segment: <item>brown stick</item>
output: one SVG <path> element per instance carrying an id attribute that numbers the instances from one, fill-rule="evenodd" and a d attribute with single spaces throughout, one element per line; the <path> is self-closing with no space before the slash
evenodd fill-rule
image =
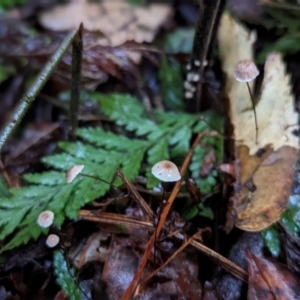
<path id="1" fill-rule="evenodd" d="M 116 172 L 117 174 L 121 179 L 127 187 L 127 188 L 133 195 L 136 199 L 139 204 L 141 205 L 144 210 L 153 221 L 154 219 L 154 214 L 150 207 L 132 184 L 126 177 L 119 168 Z"/>
<path id="2" fill-rule="evenodd" d="M 151 274 L 147 276 L 145 280 L 143 280 L 143 284 L 144 284 L 148 281 L 161 270 L 167 266 L 173 259 L 189 245 L 193 239 L 195 235 L 194 235 L 191 237 L 186 241 L 173 253 L 171 257 L 170 257 L 158 268 L 154 270 Z"/>

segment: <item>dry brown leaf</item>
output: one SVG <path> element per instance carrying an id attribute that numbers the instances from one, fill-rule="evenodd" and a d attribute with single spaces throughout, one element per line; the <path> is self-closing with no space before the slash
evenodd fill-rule
<path id="1" fill-rule="evenodd" d="M 39 17 L 40 22 L 44 27 L 54 31 L 66 31 L 78 28 L 80 23 L 83 22 L 84 28 L 90 31 L 101 31 L 109 40 L 109 46 L 118 46 L 129 40 L 137 41 L 137 43 L 148 42 L 152 42 L 158 29 L 168 18 L 172 13 L 172 9 L 169 5 L 161 4 L 152 4 L 145 7 L 132 6 L 126 1 L 119 0 L 117 1 L 110 1 L 98 3 L 91 3 L 87 1 L 72 2 L 65 5 L 58 5 L 51 10 L 41 13 Z"/>
<path id="2" fill-rule="evenodd" d="M 292 184 L 299 146 L 299 138 L 292 133 L 299 129 L 298 122 L 298 116 L 294 108 L 294 99 L 291 93 L 290 78 L 285 72 L 285 67 L 279 54 L 275 53 L 269 54 L 265 63 L 264 76 L 260 98 L 256 108 L 258 127 L 258 139 L 256 143 L 256 135 L 254 117 L 251 100 L 246 84 L 236 81 L 233 74 L 234 67 L 238 61 L 246 59 L 253 60 L 253 53 L 252 46 L 255 41 L 255 33 L 251 33 L 233 20 L 227 15 L 223 15 L 218 35 L 224 73 L 227 74 L 226 91 L 229 101 L 229 116 L 234 129 L 235 143 L 234 149 L 236 181 L 235 186 L 234 205 L 228 215 L 237 215 L 236 226 L 247 231 L 260 231 L 278 220 L 285 209 Z"/>
<path id="3" fill-rule="evenodd" d="M 284 300 L 288 299 L 291 300 L 295 300 L 300 298 L 300 283 L 297 277 L 285 266 L 277 262 L 273 261 L 260 257 L 256 256 L 249 251 L 245 254 L 248 262 L 249 278 L 248 299 L 250 300 L 254 299 L 277 300 Z"/>

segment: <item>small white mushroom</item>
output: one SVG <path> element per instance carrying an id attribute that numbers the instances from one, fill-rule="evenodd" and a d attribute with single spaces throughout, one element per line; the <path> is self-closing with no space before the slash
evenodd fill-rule
<path id="1" fill-rule="evenodd" d="M 192 80 L 193 82 L 197 82 L 201 79 L 200 78 L 199 74 L 194 74 Z"/>
<path id="2" fill-rule="evenodd" d="M 185 92 L 185 98 L 188 99 L 194 98 L 193 97 L 193 93 L 189 91 Z"/>
<path id="3" fill-rule="evenodd" d="M 49 248 L 53 248 L 54 247 L 59 243 L 60 239 L 56 234 L 51 234 L 47 237 L 46 244 Z"/>
<path id="4" fill-rule="evenodd" d="M 200 67 L 201 65 L 201 63 L 205 68 L 208 64 L 208 62 L 209 61 L 205 60 L 203 62 L 202 64 L 201 61 L 199 60 L 195 60 L 194 63 L 195 66 Z"/>
<path id="5" fill-rule="evenodd" d="M 255 127 L 256 133 L 255 138 L 255 142 L 258 143 L 258 124 L 255 106 L 255 103 L 254 98 L 249 85 L 249 82 L 253 81 L 259 74 L 259 71 L 253 61 L 249 60 L 240 60 L 236 65 L 234 69 L 234 75 L 235 79 L 239 82 L 246 83 L 251 100 L 254 114 Z"/>
<path id="6" fill-rule="evenodd" d="M 190 82 L 186 81 L 184 83 L 184 88 L 188 90 L 192 87 L 192 84 Z"/>
<path id="7" fill-rule="evenodd" d="M 193 81 L 193 80 L 195 73 L 191 72 L 190 71 L 187 75 L 187 81 L 189 82 Z"/>
<path id="8" fill-rule="evenodd" d="M 249 60 L 240 60 L 236 65 L 234 69 L 234 76 L 237 81 L 242 82 L 249 82 L 253 80 L 259 75 L 259 71 L 253 61 Z"/>
<path id="9" fill-rule="evenodd" d="M 51 211 L 47 210 L 40 213 L 37 220 L 37 224 L 41 227 L 46 228 L 51 226 L 53 222 L 54 218 L 54 213 Z"/>
<path id="10" fill-rule="evenodd" d="M 187 63 L 186 68 L 188 71 L 191 70 L 191 66 L 192 65 L 188 64 Z"/>
<path id="11" fill-rule="evenodd" d="M 73 181 L 83 169 L 84 167 L 84 165 L 75 165 L 73 166 L 69 169 L 68 170 L 66 174 L 66 179 L 67 183 L 69 183 L 73 182 Z"/>
<path id="12" fill-rule="evenodd" d="M 180 180 L 181 178 L 180 172 L 179 171 L 177 167 L 173 162 L 165 160 L 164 160 L 157 163 L 152 167 L 151 171 L 154 176 L 160 180 L 164 182 L 175 182 Z"/>
<path id="13" fill-rule="evenodd" d="M 198 67 L 201 65 L 200 60 L 195 60 L 194 62 L 195 66 L 199 66 Z"/>

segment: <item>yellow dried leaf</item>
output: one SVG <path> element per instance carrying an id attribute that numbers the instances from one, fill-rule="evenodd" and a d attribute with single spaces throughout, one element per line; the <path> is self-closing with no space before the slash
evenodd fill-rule
<path id="1" fill-rule="evenodd" d="M 299 139 L 293 132 L 299 130 L 298 121 L 298 116 L 294 108 L 294 99 L 291 91 L 290 78 L 285 72 L 285 66 L 279 54 L 275 53 L 269 54 L 265 63 L 264 76 L 260 98 L 256 106 L 258 126 L 258 138 L 256 142 L 256 132 L 251 100 L 246 84 L 235 81 L 233 73 L 234 67 L 238 61 L 246 59 L 253 60 L 253 51 L 252 47 L 255 40 L 255 34 L 250 32 L 225 14 L 222 18 L 218 34 L 223 70 L 227 77 L 225 90 L 229 101 L 229 117 L 234 129 L 235 143 L 234 147 L 235 157 L 235 172 L 236 176 L 235 191 L 228 216 L 236 215 L 235 226 L 247 231 L 260 231 L 278 220 L 285 209 L 292 184 L 298 155 Z"/>

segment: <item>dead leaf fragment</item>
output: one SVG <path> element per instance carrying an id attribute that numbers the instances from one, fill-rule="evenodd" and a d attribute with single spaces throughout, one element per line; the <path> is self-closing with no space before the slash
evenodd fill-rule
<path id="1" fill-rule="evenodd" d="M 247 251 L 246 256 L 248 262 L 249 280 L 248 295 L 248 299 L 280 300 L 287 300 L 285 299 L 293 300 L 300 299 L 300 283 L 297 277 L 285 266 L 279 263 L 261 257 L 257 257 L 249 251 Z"/>
<path id="2" fill-rule="evenodd" d="M 236 226 L 247 231 L 260 231 L 278 220 L 285 209 L 292 184 L 299 146 L 299 138 L 292 132 L 299 130 L 298 117 L 294 107 L 294 98 L 291 92 L 290 78 L 285 71 L 285 66 L 279 54 L 275 53 L 269 54 L 265 63 L 264 76 L 260 98 L 256 106 L 258 129 L 258 138 L 256 142 L 256 132 L 251 100 L 246 84 L 236 81 L 234 77 L 234 67 L 238 61 L 246 59 L 253 60 L 253 52 L 252 47 L 255 40 L 255 34 L 250 32 L 237 23 L 227 15 L 223 15 L 218 35 L 223 68 L 227 76 L 226 91 L 229 101 L 229 117 L 234 129 L 235 143 L 234 147 L 236 180 L 234 202 L 228 215 L 232 216 L 237 215 Z"/>
<path id="3" fill-rule="evenodd" d="M 248 197 L 243 199 L 249 202 L 246 208 L 238 214 L 236 226 L 244 230 L 251 231 L 258 231 L 278 220 L 281 214 L 285 209 L 292 185 L 295 171 L 295 164 L 297 160 L 297 150 L 289 146 L 285 146 L 273 152 L 267 157 L 253 174 L 252 178 L 255 191 L 251 192 L 245 185 L 240 189 L 239 194 L 241 196 L 248 192 Z"/>
<path id="4" fill-rule="evenodd" d="M 45 27 L 54 31 L 68 31 L 79 27 L 79 23 L 83 22 L 84 28 L 90 31 L 101 31 L 109 40 L 111 46 L 118 46 L 129 40 L 137 41 L 137 43 L 148 42 L 152 42 L 158 29 L 172 13 L 172 9 L 169 5 L 161 4 L 152 4 L 145 7 L 132 6 L 126 1 L 119 0 L 117 1 L 107 1 L 99 3 L 91 3 L 87 1 L 72 2 L 65 5 L 58 5 L 51 10 L 41 13 L 39 17 L 40 23 Z"/>

